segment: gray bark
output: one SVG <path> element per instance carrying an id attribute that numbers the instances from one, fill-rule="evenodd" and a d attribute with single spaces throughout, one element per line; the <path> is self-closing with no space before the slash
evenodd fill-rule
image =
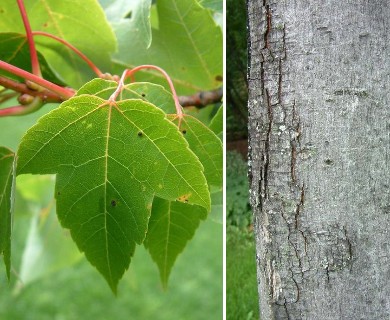
<path id="1" fill-rule="evenodd" d="M 351 319 L 390 320 L 390 191 L 390 12 L 389 1 L 367 0 L 346 1 L 340 0 L 318 1 L 312 0 L 248 0 L 249 42 L 249 153 L 250 201 L 254 210 L 261 319 Z"/>

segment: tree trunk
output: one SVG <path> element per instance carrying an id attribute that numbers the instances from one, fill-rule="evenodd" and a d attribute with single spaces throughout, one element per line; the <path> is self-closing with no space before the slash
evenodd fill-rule
<path id="1" fill-rule="evenodd" d="M 289 0 L 248 0 L 249 40 L 249 157 L 250 195 L 255 221 L 260 309 L 262 320 L 277 319 L 352 319 L 390 319 L 390 194 L 389 190 L 390 180 L 390 10 L 388 1 L 372 0 L 341 1 Z"/>

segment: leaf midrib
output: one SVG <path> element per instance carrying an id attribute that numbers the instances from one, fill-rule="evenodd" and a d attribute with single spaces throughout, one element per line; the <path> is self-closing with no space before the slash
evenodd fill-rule
<path id="1" fill-rule="evenodd" d="M 108 180 L 108 156 L 109 158 L 108 152 L 110 136 L 111 120 L 112 106 L 110 105 L 108 106 L 109 110 L 107 120 L 107 133 L 106 138 L 105 159 L 105 172 L 104 193 L 104 226 L 105 234 L 106 254 L 106 258 L 109 272 L 110 280 L 113 281 L 110 261 L 109 257 L 108 242 L 107 218 L 107 185 L 109 181 Z M 97 107 L 96 110 L 98 109 Z"/>

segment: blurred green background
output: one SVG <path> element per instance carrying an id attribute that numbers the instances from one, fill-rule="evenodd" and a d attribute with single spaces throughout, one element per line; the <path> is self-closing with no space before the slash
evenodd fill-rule
<path id="1" fill-rule="evenodd" d="M 222 272 L 223 267 L 222 248 L 222 227 L 212 219 L 202 222 L 194 237 L 179 257 L 173 269 L 167 291 L 163 291 L 160 281 L 157 267 L 143 247 L 139 246 L 128 270 L 119 284 L 117 297 L 115 297 L 102 277 L 86 260 L 78 251 L 67 231 L 60 227 L 55 215 L 53 196 L 54 177 L 48 176 L 26 176 L 18 177 L 17 183 L 12 248 L 12 279 L 9 285 L 6 278 L 3 262 L 0 263 L 0 319 L 24 320 L 49 319 L 65 320 L 84 319 L 221 319 L 223 303 Z M 34 124 L 39 116 L 50 110 L 53 106 L 48 105 L 36 113 L 21 117 L 0 118 L 0 144 L 16 150 L 19 141 L 27 129 Z"/>
<path id="2" fill-rule="evenodd" d="M 227 106 L 226 110 L 226 136 L 228 141 L 247 139 L 247 121 L 248 117 L 247 102 L 248 95 L 247 91 L 248 87 L 247 76 L 247 35 L 246 24 L 246 0 L 226 0 L 226 52 L 226 102 Z"/>
<path id="3" fill-rule="evenodd" d="M 248 117 L 247 102 L 248 97 L 247 68 L 247 57 L 246 0 L 226 0 L 226 44 L 227 48 L 226 57 L 227 75 L 226 116 L 226 127 L 227 147 L 228 151 L 226 157 L 226 201 L 227 239 L 226 250 L 227 296 L 226 300 L 227 320 L 255 320 L 259 319 L 256 267 L 256 255 L 252 221 L 252 214 L 249 202 L 247 170 L 248 135 L 247 128 Z"/>
<path id="4" fill-rule="evenodd" d="M 247 164 L 242 155 L 235 151 L 227 151 L 226 186 L 227 190 L 226 201 L 227 228 L 226 261 L 226 266 L 227 280 L 226 278 L 227 292 L 226 307 L 228 320 L 255 320 L 259 319 L 257 284 L 255 256 L 256 256 L 255 245 L 252 221 L 252 214 L 250 210 L 248 191 Z"/>

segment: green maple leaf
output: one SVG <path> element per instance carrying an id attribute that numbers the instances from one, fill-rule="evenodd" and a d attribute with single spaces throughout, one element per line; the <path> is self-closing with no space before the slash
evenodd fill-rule
<path id="1" fill-rule="evenodd" d="M 159 199 L 155 199 L 149 224 L 148 232 L 145 242 L 145 246 L 158 266 L 160 272 L 160 276 L 163 286 L 166 287 L 172 267 L 178 256 L 184 249 L 187 243 L 193 236 L 201 221 L 207 217 L 207 211 L 203 208 L 199 206 L 191 206 L 185 203 L 180 203 Z M 223 159 L 222 148 L 222 144 L 219 138 L 201 122 L 192 116 L 185 115 L 181 122 L 181 131 L 188 142 L 191 149 L 200 160 L 204 168 L 204 173 L 209 186 L 213 186 L 222 187 L 222 165 Z M 179 122 L 176 118 L 173 122 Z M 175 118 L 173 115 L 168 117 Z"/>
<path id="2" fill-rule="evenodd" d="M 63 103 L 60 107 L 44 116 L 26 133 L 19 147 L 17 173 L 50 174 L 57 174 L 56 186 L 57 214 L 63 227 L 70 229 L 72 237 L 86 257 L 103 275 L 115 293 L 118 282 L 129 265 L 135 249 L 135 244 L 141 244 L 145 238 L 154 196 L 170 201 L 184 201 L 210 210 L 210 196 L 202 166 L 175 125 L 167 119 L 165 113 L 151 103 L 137 99 L 123 100 L 111 105 L 106 100 L 94 95 L 81 94 Z"/>
<path id="3" fill-rule="evenodd" d="M 153 202 L 151 216 L 145 241 L 145 245 L 159 269 L 162 285 L 166 288 L 171 270 L 178 256 L 184 249 L 187 243 L 193 236 L 201 221 L 207 217 L 207 210 L 201 207 L 156 198 Z M 181 131 L 190 148 L 199 159 L 204 168 L 204 174 L 209 185 L 222 189 L 222 164 L 223 158 L 221 141 L 215 133 L 194 117 L 185 115 L 181 122 Z M 167 113 L 172 113 L 167 117 L 177 124 L 178 120 L 174 114 L 175 108 L 172 95 L 161 86 L 149 83 L 133 83 L 126 85 L 121 97 L 143 99 L 152 103 Z M 93 93 L 104 99 L 108 99 L 118 85 L 114 82 L 95 78 L 79 90 L 77 94 L 89 94 Z M 221 209 L 218 213 L 220 216 Z"/>
<path id="4" fill-rule="evenodd" d="M 14 162 L 14 153 L 10 150 L 4 147 L 0 147 L 0 254 L 3 254 L 8 279 L 10 279 L 10 266 L 11 264 L 10 260 L 11 252 L 11 235 L 12 213 L 12 189 L 14 173 L 13 174 Z"/>
<path id="5" fill-rule="evenodd" d="M 164 288 L 166 288 L 171 270 L 177 257 L 183 250 L 186 244 L 193 236 L 201 221 L 207 217 L 207 210 L 199 206 L 192 206 L 185 203 L 168 201 L 160 198 L 154 198 L 152 213 L 149 223 L 148 233 L 144 243 L 158 267 L 160 272 L 160 277 Z"/>

